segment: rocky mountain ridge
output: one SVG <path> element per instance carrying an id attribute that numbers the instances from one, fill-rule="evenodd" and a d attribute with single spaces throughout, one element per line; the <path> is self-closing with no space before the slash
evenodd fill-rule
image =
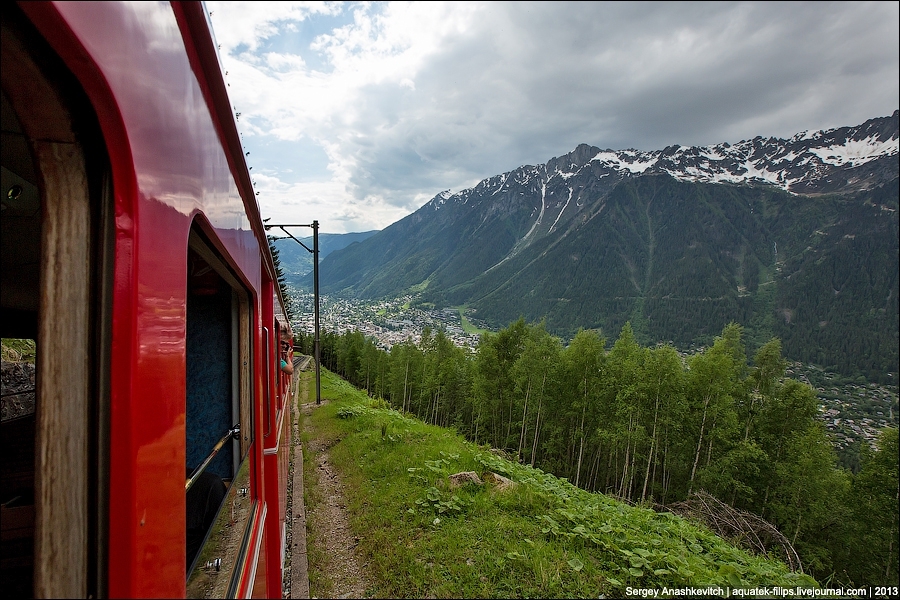
<path id="1" fill-rule="evenodd" d="M 437 208 L 458 194 L 464 200 L 474 190 L 503 184 L 515 172 L 543 174 L 549 179 L 555 176 L 567 180 L 589 168 L 597 178 L 616 175 L 626 177 L 656 174 L 667 174 L 680 181 L 741 184 L 769 184 L 797 194 L 842 193 L 865 190 L 884 181 L 891 172 L 895 173 L 900 143 L 898 139 L 898 110 L 892 116 L 871 119 L 859 126 L 801 132 L 787 139 L 757 137 L 732 144 L 726 142 L 710 146 L 672 146 L 654 151 L 600 149 L 586 144 L 579 145 L 572 153 L 550 160 L 543 168 L 523 166 L 519 170 L 486 180 L 471 190 L 465 190 L 455 195 L 443 191 L 428 203 Z M 888 163 L 894 163 L 893 172 Z"/>

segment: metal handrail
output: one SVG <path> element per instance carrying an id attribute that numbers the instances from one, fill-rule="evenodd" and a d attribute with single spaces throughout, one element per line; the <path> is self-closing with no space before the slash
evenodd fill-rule
<path id="1" fill-rule="evenodd" d="M 189 490 L 219 451 L 229 440 L 233 438 L 237 439 L 240 433 L 240 422 L 231 428 L 216 444 L 213 448 L 211 452 L 206 458 L 191 474 L 186 480 L 185 487 L 185 491 Z"/>

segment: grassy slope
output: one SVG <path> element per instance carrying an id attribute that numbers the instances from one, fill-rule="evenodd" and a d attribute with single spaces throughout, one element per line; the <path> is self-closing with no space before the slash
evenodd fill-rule
<path id="1" fill-rule="evenodd" d="M 453 307 L 458 310 L 463 331 L 468 334 L 481 334 L 489 332 L 489 330 L 480 328 L 476 326 L 467 318 L 465 313 L 468 308 L 465 306 Z"/>
<path id="2" fill-rule="evenodd" d="M 675 516 L 624 504 L 599 494 L 588 493 L 559 478 L 501 458 L 446 429 L 428 425 L 385 407 L 323 368 L 323 397 L 329 401 L 308 418 L 305 435 L 332 440 L 331 461 L 343 474 L 351 523 L 374 580 L 372 597 L 578 597 L 621 597 L 627 587 L 699 587 L 816 586 L 810 577 L 791 573 L 779 562 L 749 555 L 701 528 Z M 446 476 L 462 471 L 496 472 L 519 483 L 513 490 L 501 492 L 487 484 L 450 490 Z M 305 455 L 305 469 L 315 469 L 314 457 Z M 316 493 L 306 494 L 314 503 Z"/>

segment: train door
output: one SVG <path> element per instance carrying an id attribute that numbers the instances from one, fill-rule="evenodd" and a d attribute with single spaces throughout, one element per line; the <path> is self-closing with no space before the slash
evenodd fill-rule
<path id="1" fill-rule="evenodd" d="M 2 338 L 32 341 L 35 351 L 30 408 L 2 421 L 3 456 L 14 458 L 4 464 L 0 486 L 2 534 L 2 579 L 5 591 L 23 597 L 94 597 L 106 595 L 106 528 L 108 473 L 109 350 L 112 256 L 112 197 L 109 163 L 97 119 L 80 85 L 22 12 L 14 5 L 4 7 L 2 26 L 2 182 L 0 308 Z M 24 402 L 22 393 L 10 397 L 4 388 L 4 409 Z"/>

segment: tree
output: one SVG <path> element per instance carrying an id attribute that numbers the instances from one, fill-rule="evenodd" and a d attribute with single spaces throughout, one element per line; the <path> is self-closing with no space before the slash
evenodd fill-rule
<path id="1" fill-rule="evenodd" d="M 712 347 L 690 359 L 687 380 L 688 401 L 696 429 L 696 445 L 688 485 L 688 494 L 693 488 L 705 444 L 707 465 L 711 463 L 714 441 L 726 442 L 736 423 L 735 398 L 741 397 L 743 381 L 742 375 L 746 368 L 746 360 L 741 339 L 742 332 L 741 327 L 733 323 L 725 327 L 721 336 L 717 337 Z"/>
<path id="2" fill-rule="evenodd" d="M 337 356 L 337 371 L 354 384 L 359 384 L 358 376 L 362 363 L 362 356 L 364 351 L 365 339 L 361 332 L 357 330 L 351 331 L 347 330 L 341 337 L 339 343 L 339 350 Z"/>
<path id="3" fill-rule="evenodd" d="M 782 358 L 780 340 L 773 338 L 756 352 L 754 359 L 755 367 L 749 377 L 752 389 L 749 395 L 749 402 L 744 403 L 745 409 L 742 414 L 745 423 L 744 432 L 744 442 L 749 439 L 754 418 L 761 409 L 761 405 L 766 403 L 776 391 L 776 386 L 783 377 L 787 366 L 787 361 Z"/>
<path id="4" fill-rule="evenodd" d="M 769 461 L 768 455 L 752 440 L 742 440 L 708 466 L 699 471 L 698 480 L 701 486 L 708 492 L 731 505 L 736 507 L 749 505 L 755 498 L 759 487 L 760 475 Z"/>
<path id="5" fill-rule="evenodd" d="M 630 497 L 635 474 L 638 448 L 644 441 L 645 434 L 642 425 L 643 413 L 646 406 L 645 390 L 642 385 L 643 369 L 647 351 L 636 342 L 630 323 L 626 322 L 607 357 L 607 372 L 610 376 L 603 382 L 608 391 L 606 398 L 613 403 L 615 414 L 615 426 L 611 431 L 613 440 L 615 440 L 617 457 L 623 443 L 621 473 L 618 477 L 617 494 L 624 497 Z"/>
<path id="6" fill-rule="evenodd" d="M 658 463 L 659 448 L 664 437 L 677 430 L 677 426 L 684 412 L 684 380 L 681 360 L 674 348 L 667 345 L 651 349 L 647 354 L 644 366 L 643 385 L 647 388 L 644 397 L 648 400 L 652 414 L 652 422 L 650 426 L 650 446 L 646 460 L 646 466 L 640 500 L 644 501 L 652 490 L 650 486 L 652 481 L 651 472 L 655 474 Z M 665 481 L 665 461 L 669 445 L 665 443 L 664 458 L 661 471 Z"/>
<path id="7" fill-rule="evenodd" d="M 833 572 L 834 566 L 827 544 L 823 543 L 823 533 L 838 523 L 842 499 L 849 484 L 849 479 L 844 472 L 836 468 L 836 455 L 820 424 L 814 423 L 811 427 L 797 432 L 784 444 L 782 458 L 775 463 L 774 482 L 766 505 L 768 518 L 790 539 L 808 568 L 819 576 Z"/>
<path id="8" fill-rule="evenodd" d="M 599 393 L 603 377 L 606 356 L 604 339 L 594 330 L 579 330 L 568 347 L 563 351 L 560 358 L 562 371 L 560 394 L 562 400 L 556 412 L 557 419 L 571 424 L 564 429 L 573 432 L 567 447 L 577 446 L 577 460 L 574 465 L 568 464 L 566 471 L 574 477 L 575 486 L 580 485 L 585 442 L 589 436 L 593 438 L 598 425 L 597 420 L 599 413 Z"/>
<path id="9" fill-rule="evenodd" d="M 769 458 L 761 477 L 764 484 L 764 491 L 761 498 L 753 504 L 752 509 L 766 517 L 771 509 L 769 505 L 773 487 L 779 485 L 777 472 L 781 465 L 794 459 L 788 452 L 793 438 L 802 435 L 815 424 L 816 406 L 816 398 L 812 388 L 794 380 L 786 380 L 759 410 L 756 440 Z"/>
<path id="10" fill-rule="evenodd" d="M 512 375 L 512 367 L 522 351 L 526 330 L 525 320 L 522 318 L 496 334 L 484 334 L 478 346 L 475 359 L 474 382 L 478 420 L 485 419 L 489 426 L 488 438 L 494 447 L 507 450 L 513 442 L 512 431 L 514 418 L 513 411 L 514 407 L 513 396 L 515 385 Z"/>
<path id="11" fill-rule="evenodd" d="M 283 270 L 280 263 L 279 251 L 273 242 L 278 238 L 267 234 L 267 239 L 270 252 L 272 256 L 276 274 L 276 279 L 283 299 L 285 304 L 284 308 L 287 318 L 290 323 L 294 323 L 295 319 L 294 302 L 293 298 L 290 294 L 285 280 Z"/>
<path id="12" fill-rule="evenodd" d="M 390 352 L 390 365 L 389 372 L 390 376 L 389 393 L 393 405 L 404 412 L 411 411 L 411 400 L 417 389 L 415 374 L 421 372 L 424 359 L 423 352 L 410 340 L 393 345 Z"/>
<path id="13" fill-rule="evenodd" d="M 532 467 L 534 465 L 541 422 L 543 404 L 548 385 L 548 377 L 552 381 L 558 362 L 561 345 L 558 339 L 548 334 L 544 321 L 538 325 L 527 326 L 522 350 L 512 367 L 512 372 L 518 397 L 522 405 L 522 415 L 517 456 L 519 460 L 523 461 L 529 423 L 529 401 L 538 403 L 533 422 L 533 434 L 530 454 Z"/>
<path id="14" fill-rule="evenodd" d="M 862 466 L 852 484 L 850 496 L 853 509 L 854 525 L 850 547 L 851 555 L 847 557 L 848 572 L 853 582 L 858 585 L 898 585 L 898 552 L 900 548 L 898 533 L 900 486 L 898 475 L 898 428 L 885 428 L 878 437 L 875 450 L 864 447 L 861 458 Z"/>

